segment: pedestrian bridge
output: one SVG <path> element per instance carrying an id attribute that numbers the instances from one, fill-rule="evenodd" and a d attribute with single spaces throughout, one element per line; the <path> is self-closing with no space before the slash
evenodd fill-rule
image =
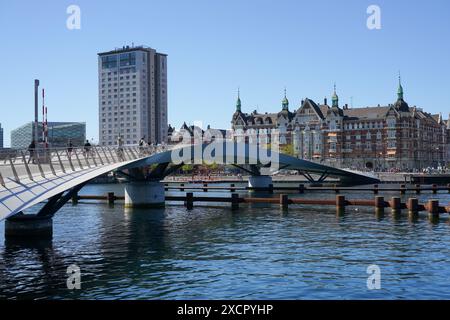
<path id="1" fill-rule="evenodd" d="M 89 181 L 99 176 L 112 171 L 119 171 L 126 175 L 132 180 L 139 180 L 141 184 L 137 189 L 142 190 L 143 183 L 149 183 L 162 180 L 165 176 L 172 173 L 182 165 L 191 161 L 202 164 L 204 152 L 210 152 L 208 144 L 170 147 L 148 147 L 128 146 L 121 149 L 109 147 L 93 147 L 87 152 L 82 148 L 75 148 L 69 152 L 67 149 L 38 150 L 32 160 L 26 150 L 15 150 L 0 154 L 0 220 L 10 218 L 16 215 L 21 215 L 27 209 L 39 203 L 46 201 L 45 205 L 37 215 L 51 216 L 67 202 L 73 194 L 77 192 Z M 217 162 L 236 166 L 249 172 L 256 179 L 263 176 L 260 169 L 264 167 L 274 167 L 275 158 L 277 168 L 292 170 L 296 170 L 313 182 L 313 176 L 319 177 L 314 181 L 323 181 L 328 177 L 334 177 L 351 184 L 366 184 L 379 182 L 376 178 L 348 171 L 326 166 L 265 150 L 264 162 L 259 153 L 254 154 L 247 143 L 242 148 L 233 142 L 224 142 L 221 146 L 211 153 Z M 173 154 L 177 155 L 178 162 L 175 163 Z"/>

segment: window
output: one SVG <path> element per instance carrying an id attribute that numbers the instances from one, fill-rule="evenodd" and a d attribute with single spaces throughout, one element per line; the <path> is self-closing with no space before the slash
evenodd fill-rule
<path id="1" fill-rule="evenodd" d="M 390 128 L 395 128 L 396 124 L 396 122 L 395 118 L 391 118 L 387 119 L 387 126 Z"/>
<path id="2" fill-rule="evenodd" d="M 132 53 L 126 53 L 120 54 L 120 66 L 126 66 L 135 65 L 136 63 L 136 56 L 135 52 L 130 52 Z"/>
<path id="3" fill-rule="evenodd" d="M 394 130 L 389 130 L 388 133 L 388 138 L 396 138 L 396 131 Z"/>
<path id="4" fill-rule="evenodd" d="M 102 57 L 102 68 L 105 69 L 113 68 L 117 67 L 117 56 L 115 55 L 111 55 L 113 56 L 106 56 Z"/>

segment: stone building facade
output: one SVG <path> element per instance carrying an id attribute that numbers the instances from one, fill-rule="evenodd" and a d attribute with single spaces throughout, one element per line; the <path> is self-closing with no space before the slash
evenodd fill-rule
<path id="1" fill-rule="evenodd" d="M 304 99 L 297 110 L 290 111 L 286 92 L 282 104 L 282 110 L 277 113 L 266 113 L 262 114 L 255 111 L 249 114 L 242 112 L 239 93 L 236 105 L 236 110 L 232 117 L 232 127 L 237 135 L 253 130 L 267 142 L 270 142 L 267 136 L 271 129 L 278 129 L 280 145 L 292 144 L 293 154 L 300 158 L 335 166 L 359 169 L 370 169 L 381 170 L 392 169 L 407 170 L 443 166 L 449 162 L 450 148 L 450 121 L 444 121 L 441 115 L 432 115 L 415 106 L 411 107 L 405 102 L 403 88 L 399 78 L 399 84 L 396 103 L 385 106 L 380 106 L 360 108 L 349 108 L 348 105 L 340 106 L 335 87 L 330 107 L 325 97 L 323 104 L 319 104 L 308 98 Z"/>

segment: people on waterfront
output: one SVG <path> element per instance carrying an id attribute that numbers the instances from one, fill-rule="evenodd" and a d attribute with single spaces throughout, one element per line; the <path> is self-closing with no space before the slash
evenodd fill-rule
<path id="1" fill-rule="evenodd" d="M 36 147 L 35 140 L 32 140 L 32 141 L 28 147 L 29 157 L 28 162 L 29 164 L 32 160 L 33 165 L 34 164 L 36 160 L 35 159 Z"/>

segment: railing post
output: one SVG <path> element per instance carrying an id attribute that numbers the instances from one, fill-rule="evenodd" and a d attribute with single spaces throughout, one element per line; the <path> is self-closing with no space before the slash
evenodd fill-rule
<path id="1" fill-rule="evenodd" d="M 374 194 L 378 194 L 379 190 L 378 189 L 378 184 L 374 184 L 373 188 L 375 188 L 373 190 Z"/>
<path id="2" fill-rule="evenodd" d="M 239 208 L 239 195 L 236 193 L 232 193 L 231 198 L 231 209 L 234 210 L 238 210 Z"/>
<path id="3" fill-rule="evenodd" d="M 3 177 L 0 172 L 0 184 L 4 187 L 6 187 L 6 185 L 4 181 Z"/>
<path id="4" fill-rule="evenodd" d="M 416 194 L 420 194 L 421 190 L 420 189 L 420 185 L 418 184 L 415 185 L 416 193 Z"/>
<path id="5" fill-rule="evenodd" d="M 122 149 L 123 159 L 122 159 L 123 161 L 132 160 L 133 158 L 134 157 L 130 156 L 130 152 L 128 151 L 131 151 L 127 148 L 125 147 L 123 148 Z M 127 158 L 128 156 L 128 160 Z"/>
<path id="6" fill-rule="evenodd" d="M 184 183 L 181 183 L 180 186 L 180 191 L 184 191 Z"/>
<path id="7" fill-rule="evenodd" d="M 50 154 L 48 158 L 50 168 L 53 175 L 56 176 L 56 173 L 54 167 L 52 163 L 51 155 L 51 151 L 50 150 Z M 49 151 L 48 149 L 47 153 Z"/>
<path id="8" fill-rule="evenodd" d="M 132 156 L 131 160 L 132 159 L 133 160 L 138 158 L 134 152 L 132 148 L 129 149 L 129 150 Z"/>
<path id="9" fill-rule="evenodd" d="M 89 153 L 85 151 L 83 152 L 83 156 L 85 160 L 88 167 L 89 168 L 91 168 L 91 165 L 88 159 L 89 155 Z"/>
<path id="10" fill-rule="evenodd" d="M 450 194 L 450 184 L 447 184 L 448 193 Z"/>
<path id="11" fill-rule="evenodd" d="M 75 168 L 72 162 L 71 155 L 67 149 L 66 152 L 67 158 L 68 160 L 72 171 L 75 172 Z"/>
<path id="12" fill-rule="evenodd" d="M 102 146 L 101 149 L 104 155 L 107 162 L 110 163 L 111 163 L 104 148 Z"/>
<path id="13" fill-rule="evenodd" d="M 14 177 L 16 182 L 20 182 L 20 180 L 16 170 L 10 156 L 9 155 L 9 160 L 11 168 L 13 172 Z"/>
<path id="14" fill-rule="evenodd" d="M 80 169 L 83 169 L 83 167 L 77 152 L 77 149 L 74 150 L 75 156 L 79 165 Z"/>
<path id="15" fill-rule="evenodd" d="M 26 160 L 26 159 L 25 155 L 23 151 L 21 151 L 22 158 L 27 172 L 28 176 L 31 181 L 33 181 L 33 177 L 31 173 L 30 169 Z"/>
<path id="16" fill-rule="evenodd" d="M 207 185 L 208 187 L 207 183 L 203 183 L 203 188 L 204 186 L 203 191 L 204 192 L 208 192 Z"/>
<path id="17" fill-rule="evenodd" d="M 269 185 L 269 190 L 268 190 L 270 194 L 272 194 L 274 190 L 274 187 L 272 183 L 270 184 Z"/>
<path id="18" fill-rule="evenodd" d="M 42 177 L 45 178 L 46 178 L 40 162 L 38 150 L 36 148 L 34 152 L 35 153 L 36 161 L 38 168 Z"/>
<path id="19" fill-rule="evenodd" d="M 235 187 L 235 184 L 231 183 L 233 184 L 230 184 L 230 192 L 234 192 L 237 190 L 233 187 Z"/>
<path id="20" fill-rule="evenodd" d="M 102 159 L 100 154 L 98 150 L 98 147 L 96 147 L 94 148 L 97 155 L 99 159 L 102 166 L 104 165 L 104 163 L 103 159 Z"/>
<path id="21" fill-rule="evenodd" d="M 60 166 L 63 173 L 66 173 L 65 169 L 62 162 L 61 158 L 58 151 L 56 151 L 56 153 L 58 160 Z"/>
<path id="22" fill-rule="evenodd" d="M 108 150 L 111 156 L 112 160 L 112 162 L 116 162 L 119 160 L 116 160 L 116 157 L 115 159 L 114 154 L 110 148 L 108 148 Z"/>
<path id="23" fill-rule="evenodd" d="M 91 149 L 96 147 L 91 147 L 90 151 L 89 149 L 88 158 L 90 154 L 91 155 L 94 165 L 94 167 L 97 167 L 98 165 L 95 159 L 95 153 L 94 149 Z"/>

